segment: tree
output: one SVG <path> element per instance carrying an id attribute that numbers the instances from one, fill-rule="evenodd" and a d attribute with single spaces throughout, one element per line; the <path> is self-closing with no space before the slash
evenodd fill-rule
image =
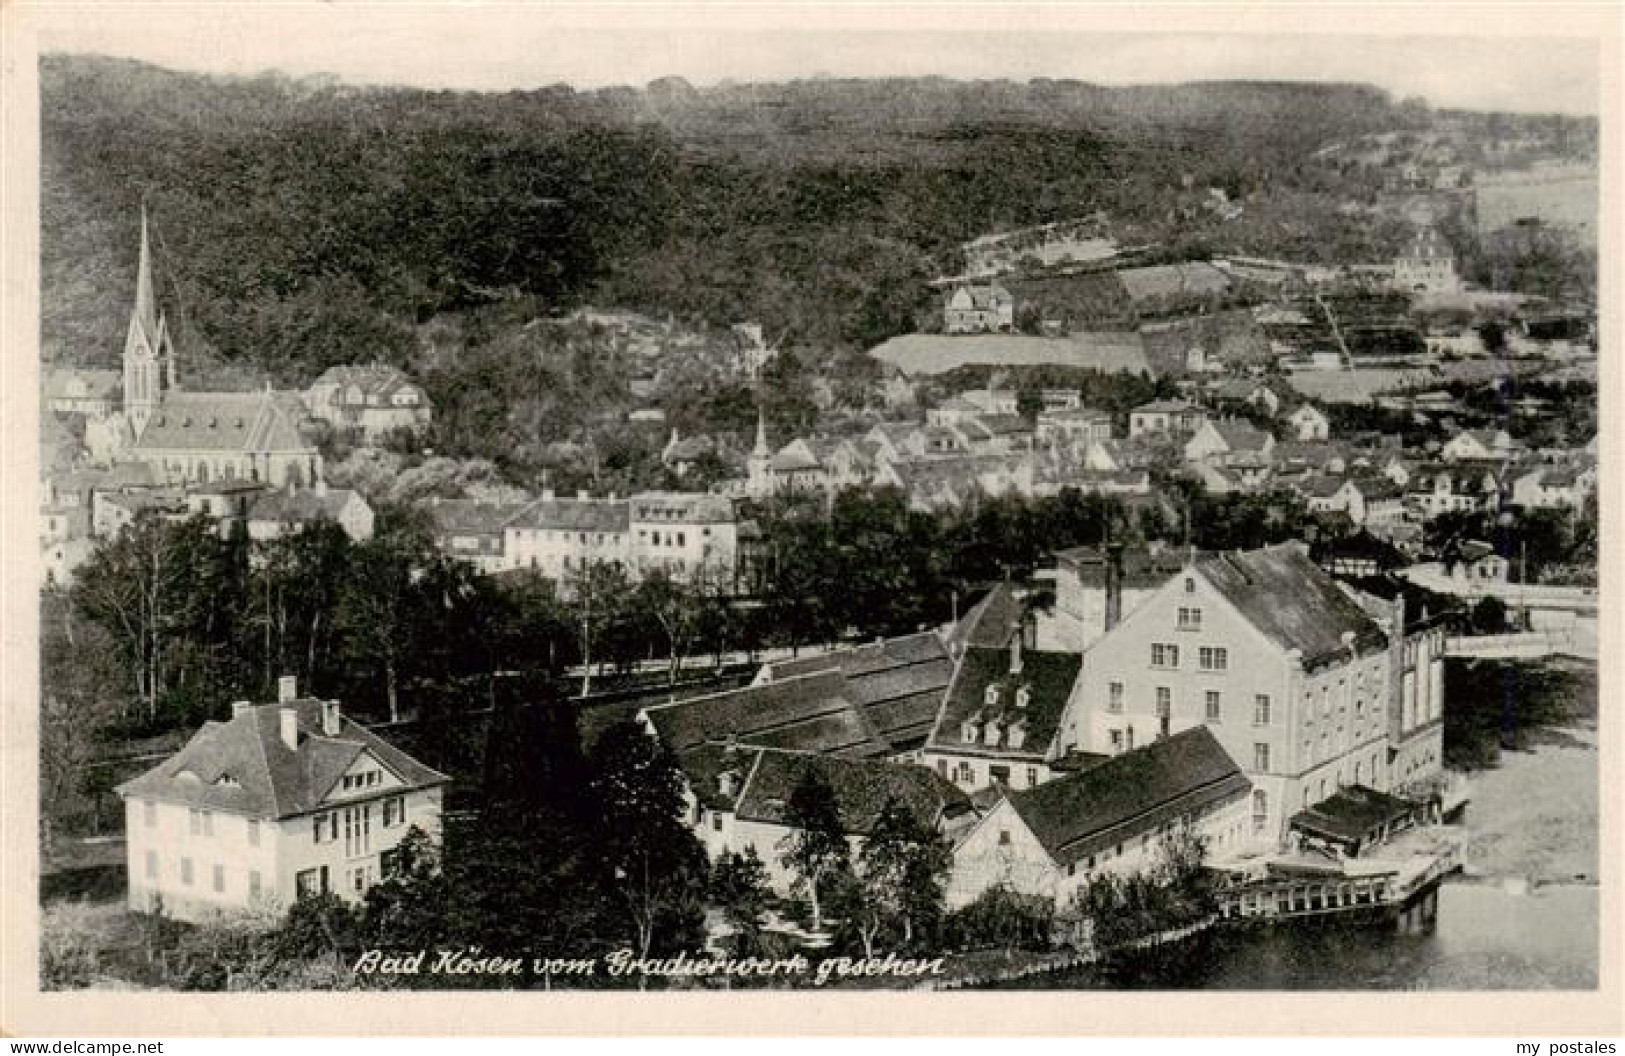
<path id="1" fill-rule="evenodd" d="M 589 696 L 596 655 L 595 650 L 607 630 L 623 617 L 631 590 L 626 572 L 620 563 L 588 559 L 567 573 L 564 588 L 579 644 L 583 675 L 581 696 Z"/>
<path id="2" fill-rule="evenodd" d="M 736 953 L 749 956 L 755 952 L 760 941 L 761 919 L 770 894 L 765 867 L 752 846 L 740 854 L 726 849 L 718 856 L 711 869 L 709 887 L 710 897 L 722 910 L 725 917 L 738 933 Z"/>
<path id="3" fill-rule="evenodd" d="M 944 887 L 952 862 L 952 849 L 940 835 L 923 826 L 915 814 L 894 799 L 888 798 L 858 855 L 856 873 L 866 893 L 868 902 L 877 907 L 884 920 L 901 924 L 903 945 L 911 945 L 920 931 L 936 925 L 943 912 Z"/>
<path id="4" fill-rule="evenodd" d="M 784 824 L 791 830 L 779 843 L 782 859 L 798 875 L 798 886 L 806 892 L 811 903 L 814 931 L 822 928 L 821 889 L 833 876 L 849 868 L 850 852 L 833 790 L 817 770 L 808 768 L 793 789 L 786 805 Z"/>
<path id="5" fill-rule="evenodd" d="M 629 720 L 610 725 L 599 737 L 589 756 L 588 800 L 593 806 L 595 826 L 592 848 L 606 890 L 613 891 L 631 921 L 635 945 L 641 956 L 647 956 L 660 938 L 675 946 L 697 930 L 707 876 L 703 849 L 682 820 L 684 781 L 671 756 L 639 723 Z"/>
<path id="6" fill-rule="evenodd" d="M 351 656 L 364 665 L 374 666 L 382 683 L 391 724 L 401 721 L 399 690 L 402 667 L 413 631 L 411 620 L 413 557 L 391 537 L 380 534 L 353 549 L 351 567 L 339 596 L 338 619 Z"/>
<path id="7" fill-rule="evenodd" d="M 692 579 L 684 579 L 666 569 L 655 569 L 638 584 L 633 604 L 635 609 L 649 614 L 658 625 L 667 645 L 668 663 L 668 684 L 675 684 L 683 662 L 699 631 L 704 602 L 699 584 L 706 573 L 702 567 Z"/>
<path id="8" fill-rule="evenodd" d="M 62 820 L 77 785 L 85 779 L 87 767 L 101 751 L 101 738 L 115 724 L 128 688 L 118 667 L 112 639 L 100 625 L 80 621 L 61 596 L 53 592 L 42 596 L 39 734 L 40 834 L 43 851 L 48 855 L 54 848 L 58 820 Z"/>
<path id="9" fill-rule="evenodd" d="M 132 682 L 133 695 L 149 725 L 158 721 L 159 709 L 173 679 L 186 673 L 180 659 L 189 634 L 197 630 L 217 600 L 199 589 L 201 571 L 215 558 L 220 540 L 211 523 L 201 516 L 177 525 L 152 515 L 141 515 L 111 540 L 99 546 L 76 580 L 71 594 L 78 611 L 107 630 L 116 643 Z M 194 662 L 208 654 L 215 643 L 202 641 L 187 657 Z"/>

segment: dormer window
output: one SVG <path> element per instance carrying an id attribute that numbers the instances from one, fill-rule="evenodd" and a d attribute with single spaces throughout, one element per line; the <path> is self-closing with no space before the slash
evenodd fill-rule
<path id="1" fill-rule="evenodd" d="M 983 743 L 989 747 L 1000 747 L 1004 739 L 1005 725 L 995 720 L 987 723 L 983 730 Z"/>
<path id="2" fill-rule="evenodd" d="M 996 706 L 999 701 L 999 685 L 995 683 L 987 686 L 984 692 L 984 704 L 988 706 Z"/>
<path id="3" fill-rule="evenodd" d="M 1007 730 L 1007 746 L 1012 749 L 1019 749 L 1023 747 L 1025 739 L 1026 729 L 1026 722 L 1018 722 L 1009 726 Z"/>
<path id="4" fill-rule="evenodd" d="M 1184 581 L 1184 589 L 1186 593 L 1194 593 L 1196 589 L 1194 579 L 1193 577 L 1186 577 Z"/>
<path id="5" fill-rule="evenodd" d="M 1015 707 L 1018 709 L 1024 709 L 1028 707 L 1031 697 L 1031 690 L 1029 685 L 1023 685 L 1017 689 L 1015 697 Z"/>
<path id="6" fill-rule="evenodd" d="M 975 719 L 965 721 L 962 725 L 962 742 L 966 744 L 974 744 L 978 742 L 980 735 L 979 724 Z"/>

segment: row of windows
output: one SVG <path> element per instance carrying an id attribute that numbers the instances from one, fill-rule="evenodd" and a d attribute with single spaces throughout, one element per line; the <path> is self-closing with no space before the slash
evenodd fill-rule
<path id="1" fill-rule="evenodd" d="M 191 857 L 181 857 L 178 862 L 178 875 L 181 885 L 190 887 L 196 884 L 194 861 Z M 144 872 L 147 879 L 157 881 L 160 877 L 161 865 L 158 853 L 149 849 L 145 854 Z M 216 893 L 224 893 L 226 888 L 226 870 L 224 864 L 212 864 L 210 888 Z M 247 870 L 248 895 L 251 899 L 261 894 L 261 873 L 257 870 Z"/>
<path id="2" fill-rule="evenodd" d="M 1228 670 L 1228 649 L 1224 647 L 1215 647 L 1203 646 L 1198 649 L 1199 670 L 1220 672 Z M 1151 643 L 1151 667 L 1164 669 L 1177 668 L 1179 664 L 1180 647 L 1171 643 Z"/>
<path id="3" fill-rule="evenodd" d="M 372 821 L 372 803 L 312 816 L 312 843 L 317 844 L 338 841 L 341 822 L 343 827 L 346 857 L 369 852 Z M 382 828 L 393 828 L 405 822 L 405 804 L 404 797 L 396 796 L 382 801 Z"/>
<path id="4" fill-rule="evenodd" d="M 1223 720 L 1222 695 L 1219 690 L 1206 690 L 1204 694 L 1204 717 L 1206 721 L 1219 722 Z M 1269 726 L 1272 721 L 1271 697 L 1267 694 L 1257 694 L 1254 698 L 1253 721 L 1254 726 Z M 1160 718 L 1170 718 L 1172 710 L 1172 689 L 1168 687 L 1155 687 L 1156 715 Z M 1108 686 L 1108 711 L 1119 714 L 1123 711 L 1125 688 L 1122 682 L 1111 682 Z"/>
<path id="5" fill-rule="evenodd" d="M 189 834 L 193 836 L 214 837 L 216 833 L 215 824 L 215 812 L 199 808 L 188 808 L 188 824 Z M 260 822 L 257 818 L 244 819 L 247 842 L 252 846 L 258 846 L 260 842 Z M 143 801 L 143 821 L 146 828 L 156 827 L 157 822 L 157 806 L 155 801 Z"/>
<path id="6" fill-rule="evenodd" d="M 370 882 L 377 878 L 380 871 L 387 876 L 393 865 L 395 852 L 385 852 L 380 858 L 378 872 L 369 864 L 345 867 L 344 876 L 353 894 L 360 895 L 366 890 Z M 332 891 L 329 868 L 325 865 L 301 871 L 295 875 L 295 892 L 299 899 L 311 898 Z"/>
<path id="7" fill-rule="evenodd" d="M 346 774 L 342 780 L 342 790 L 349 791 L 370 788 L 382 783 L 382 775 L 380 771 L 373 770 L 355 774 Z"/>

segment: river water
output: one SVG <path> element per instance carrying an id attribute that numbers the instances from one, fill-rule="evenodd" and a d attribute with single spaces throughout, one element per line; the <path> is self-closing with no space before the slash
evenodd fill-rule
<path id="1" fill-rule="evenodd" d="M 1595 729 L 1556 730 L 1531 752 L 1504 753 L 1499 767 L 1472 776 L 1472 800 L 1462 824 L 1467 836 L 1465 875 L 1449 879 L 1439 890 L 1437 927 L 1429 934 L 1415 935 L 1371 925 L 1267 925 L 1245 930 L 1219 929 L 1135 963 L 1109 969 L 1083 969 L 1011 983 L 1012 988 L 1394 990 L 1593 989 L 1597 986 L 1599 935 L 1597 750 Z"/>

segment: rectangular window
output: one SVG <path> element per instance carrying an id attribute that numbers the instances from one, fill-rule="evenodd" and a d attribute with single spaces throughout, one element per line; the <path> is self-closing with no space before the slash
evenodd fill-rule
<path id="1" fill-rule="evenodd" d="M 256 819 L 249 819 L 247 822 L 247 839 L 250 846 L 259 846 L 260 842 L 260 822 Z"/>
<path id="2" fill-rule="evenodd" d="M 1171 716 L 1171 688 L 1158 686 L 1155 691 L 1155 707 L 1157 718 L 1167 718 Z"/>
<path id="3" fill-rule="evenodd" d="M 1210 690 L 1205 692 L 1205 716 L 1207 721 L 1214 722 L 1220 721 L 1221 713 L 1221 701 L 1220 692 Z"/>
<path id="4" fill-rule="evenodd" d="M 1202 647 L 1199 651 L 1199 666 L 1202 671 L 1225 671 L 1228 667 L 1228 652 L 1226 648 L 1220 647 Z"/>
<path id="5" fill-rule="evenodd" d="M 156 852 L 148 850 L 145 855 L 145 876 L 150 879 L 156 879 L 158 875 L 158 857 Z"/>
<path id="6" fill-rule="evenodd" d="M 364 868 L 356 868 L 353 872 L 353 891 L 358 894 L 365 890 L 366 872 Z"/>
<path id="7" fill-rule="evenodd" d="M 202 811 L 201 814 L 203 829 L 203 835 L 211 838 L 214 834 L 213 813 L 209 811 Z"/>
<path id="8" fill-rule="evenodd" d="M 193 881 L 193 864 L 191 859 L 183 857 L 180 862 L 181 883 L 190 886 Z"/>
<path id="9" fill-rule="evenodd" d="M 1261 773 L 1268 773 L 1270 769 L 1270 758 L 1269 745 L 1264 743 L 1254 743 L 1254 771 Z"/>
<path id="10" fill-rule="evenodd" d="M 999 832 L 998 841 L 999 845 L 1006 846 L 1011 843 L 1009 830 L 1001 829 Z"/>
<path id="11" fill-rule="evenodd" d="M 1153 667 L 1165 667 L 1170 668 L 1177 667 L 1179 651 L 1177 645 L 1162 643 L 1153 643 L 1151 647 L 1151 662 Z"/>
<path id="12" fill-rule="evenodd" d="M 315 815 L 312 820 L 312 829 L 313 843 L 318 844 L 322 842 L 322 833 L 325 817 L 321 815 Z"/>
<path id="13" fill-rule="evenodd" d="M 1108 710 L 1115 713 L 1120 713 L 1123 709 L 1124 685 L 1120 682 L 1113 682 L 1109 684 L 1108 705 Z"/>
<path id="14" fill-rule="evenodd" d="M 195 836 L 201 835 L 202 827 L 201 811 L 196 808 L 190 808 L 188 812 L 189 831 L 190 835 Z"/>
<path id="15" fill-rule="evenodd" d="M 155 827 L 157 820 L 157 814 L 155 802 L 149 800 L 143 802 L 143 806 L 144 822 L 147 827 Z"/>
<path id="16" fill-rule="evenodd" d="M 1271 700 L 1268 694 L 1259 694 L 1255 696 L 1254 725 L 1259 726 L 1268 726 L 1271 722 Z"/>
<path id="17" fill-rule="evenodd" d="M 1202 610 L 1197 608 L 1180 607 L 1177 613 L 1177 629 L 1184 631 L 1200 631 L 1202 624 Z"/>
<path id="18" fill-rule="evenodd" d="M 222 864 L 215 864 L 212 870 L 212 884 L 213 890 L 217 893 L 222 893 L 225 887 L 224 868 Z"/>
<path id="19" fill-rule="evenodd" d="M 261 873 L 257 870 L 250 870 L 248 877 L 248 886 L 250 898 L 258 898 L 261 894 Z"/>
<path id="20" fill-rule="evenodd" d="M 1039 784 L 1039 773 L 1037 767 L 1028 767 L 1026 771 L 1027 782 L 1028 788 L 1035 787 Z"/>
<path id="21" fill-rule="evenodd" d="M 712 827 L 714 831 L 721 831 L 723 827 L 723 819 L 721 811 L 713 811 L 711 817 Z"/>
<path id="22" fill-rule="evenodd" d="M 1114 752 L 1122 750 L 1123 745 L 1123 731 L 1115 729 L 1109 731 L 1111 746 Z"/>
<path id="23" fill-rule="evenodd" d="M 302 899 L 316 896 L 325 892 L 326 888 L 326 866 L 301 871 L 296 874 L 296 896 Z"/>

